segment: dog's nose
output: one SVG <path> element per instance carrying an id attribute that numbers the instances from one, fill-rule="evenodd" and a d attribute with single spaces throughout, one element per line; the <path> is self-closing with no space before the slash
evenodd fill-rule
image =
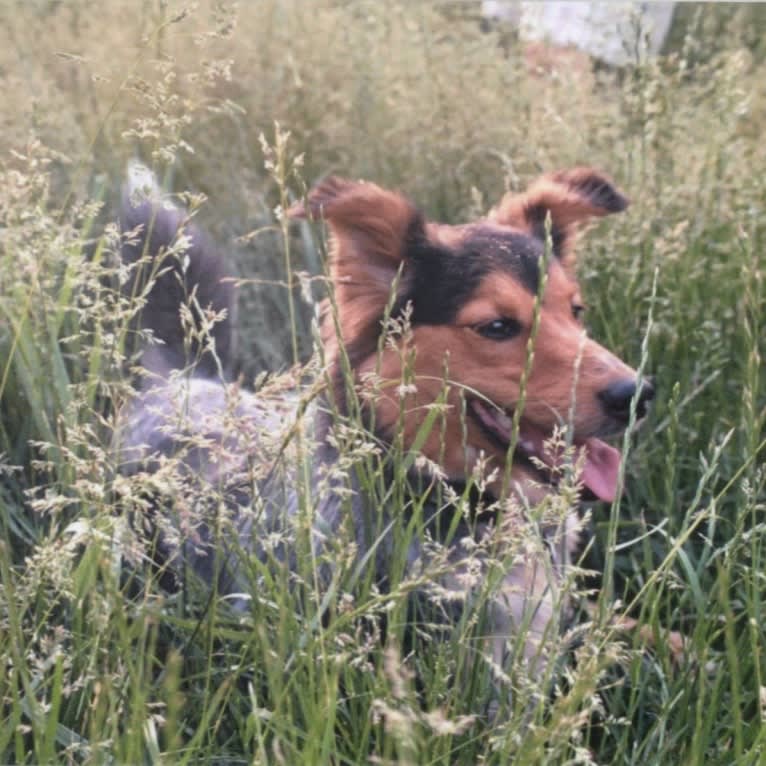
<path id="1" fill-rule="evenodd" d="M 639 381 L 634 379 L 628 379 L 614 382 L 597 394 L 600 399 L 608 415 L 622 421 L 627 422 L 629 418 L 631 401 L 636 395 Z M 636 404 L 636 417 L 640 419 L 646 415 L 649 403 L 654 397 L 655 391 L 652 379 L 644 378 L 641 382 L 641 389 Z"/>

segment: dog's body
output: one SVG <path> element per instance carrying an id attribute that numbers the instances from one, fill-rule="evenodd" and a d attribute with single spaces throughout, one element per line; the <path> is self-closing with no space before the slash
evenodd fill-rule
<path id="1" fill-rule="evenodd" d="M 143 325 L 165 344 L 148 348 L 143 361 L 152 377 L 123 412 L 118 436 L 124 470 L 162 476 L 171 458 L 184 466 L 182 485 L 173 479 L 174 521 L 164 528 L 164 545 L 224 594 L 248 593 L 247 558 L 297 563 L 285 532 L 301 513 L 311 516 L 314 555 L 351 523 L 359 561 L 375 567 L 375 579 L 385 588 L 395 517 L 412 511 L 380 504 L 352 471 L 336 471 L 342 455 L 334 423 L 357 410 L 384 452 L 409 455 L 413 450 L 428 460 L 408 463 L 424 534 L 412 536 L 406 559 L 415 568 L 431 556 L 428 539 L 446 546 L 438 587 L 463 597 L 478 589 L 475 550 L 502 528 L 505 541 L 532 522 L 525 510 L 554 495 L 565 474 L 560 452 L 566 450 L 569 467 L 576 462 L 584 490 L 610 502 L 618 490 L 619 453 L 597 437 L 618 434 L 628 421 L 632 399 L 639 418 L 652 394 L 651 385 L 637 380 L 636 373 L 584 334 L 573 260 L 574 231 L 581 221 L 625 209 L 627 202 L 606 178 L 585 167 L 542 177 L 523 195 L 507 195 L 485 220 L 457 227 L 429 223 L 404 197 L 371 184 L 330 179 L 319 185 L 291 215 L 325 220 L 333 237 L 331 273 L 336 311 L 326 310 L 323 327 L 327 386 L 308 404 L 300 394 L 280 400 L 246 392 L 221 380 L 230 355 L 233 292 L 222 279 L 224 268 L 197 231 L 185 226 L 192 243 L 185 269 L 175 266 L 157 280 L 143 314 Z M 509 555 L 491 601 L 492 657 L 501 663 L 507 641 L 523 623 L 527 659 L 543 655 L 540 646 L 560 604 L 556 593 L 577 540 L 578 516 L 570 506 L 564 513 L 535 521 L 541 546 L 526 545 Z M 124 249 L 127 261 L 135 260 L 147 244 L 151 254 L 170 245 L 183 220 L 183 212 L 147 202 L 126 206 L 124 230 L 143 225 L 144 235 Z M 184 343 L 178 316 L 179 287 L 195 295 L 189 325 L 198 326 L 215 313 L 220 321 L 207 333 L 215 342 Z M 555 429 L 569 425 L 570 449 L 557 452 L 545 446 Z M 432 489 L 439 472 L 446 478 L 447 498 Z M 545 261 L 547 216 L 552 253 Z M 529 362 L 527 345 L 534 334 L 534 360 Z M 463 509 L 468 496 L 474 497 L 474 511 Z"/>

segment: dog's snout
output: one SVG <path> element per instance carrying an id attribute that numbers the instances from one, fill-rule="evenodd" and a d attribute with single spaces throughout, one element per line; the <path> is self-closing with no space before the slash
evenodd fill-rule
<path id="1" fill-rule="evenodd" d="M 600 391 L 598 395 L 608 415 L 622 421 L 627 422 L 629 418 L 631 401 L 635 397 L 640 384 L 640 390 L 636 404 L 636 417 L 641 418 L 645 416 L 649 405 L 655 394 L 654 386 L 651 379 L 645 378 L 643 380 L 629 379 L 621 380 L 611 384 L 606 388 Z"/>

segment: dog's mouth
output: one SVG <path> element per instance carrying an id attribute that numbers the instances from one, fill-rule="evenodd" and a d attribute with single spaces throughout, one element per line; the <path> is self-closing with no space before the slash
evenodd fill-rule
<path id="1" fill-rule="evenodd" d="M 580 479 L 585 488 L 601 501 L 612 502 L 617 497 L 621 452 L 595 436 L 582 439 L 574 439 L 573 444 L 577 452 L 573 462 L 583 460 Z M 551 435 L 521 419 L 515 451 L 515 458 L 521 457 L 524 461 L 536 468 L 539 473 L 546 473 L 547 483 L 555 484 L 560 466 L 560 455 L 553 454 L 544 447 Z M 496 407 L 473 398 L 469 403 L 469 409 L 482 428 L 494 441 L 507 449 L 512 439 L 513 424 L 512 417 Z M 545 467 L 541 472 L 540 464 Z"/>

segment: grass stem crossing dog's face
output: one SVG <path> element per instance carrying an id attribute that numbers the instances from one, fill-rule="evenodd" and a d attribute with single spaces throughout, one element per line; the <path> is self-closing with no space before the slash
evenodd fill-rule
<path id="1" fill-rule="evenodd" d="M 384 382 L 373 404 L 375 430 L 389 441 L 400 431 L 405 449 L 415 444 L 431 406 L 443 393 L 445 376 L 448 383 L 444 428 L 432 428 L 419 451 L 442 467 L 449 480 L 465 480 L 482 454 L 492 468 L 504 466 L 512 437 L 514 413 L 523 403 L 510 475 L 512 488 L 532 500 L 555 481 L 554 459 L 543 447 L 558 425 L 569 424 L 581 469 L 581 482 L 594 496 L 611 502 L 617 493 L 620 453 L 601 439 L 620 433 L 629 421 L 631 400 L 636 398 L 636 416 L 642 417 L 653 394 L 651 384 L 585 334 L 582 322 L 583 303 L 574 273 L 576 229 L 587 220 L 626 209 L 628 202 L 607 177 L 585 166 L 543 176 L 523 194 L 507 194 L 485 220 L 454 226 L 428 222 L 404 196 L 371 184 L 331 178 L 318 185 L 291 214 L 326 220 L 333 238 L 331 267 L 341 340 L 359 382 L 371 375 Z M 411 331 L 396 344 L 379 344 L 388 306 L 393 317 L 407 312 Z M 330 361 L 341 381 L 341 352 L 334 318 L 327 318 L 324 332 Z M 551 249 L 540 306 L 535 311 L 546 248 L 546 220 L 549 216 Z M 530 337 L 536 319 L 534 353 L 522 393 Z M 412 385 L 402 386 L 405 364 L 411 367 Z"/>

